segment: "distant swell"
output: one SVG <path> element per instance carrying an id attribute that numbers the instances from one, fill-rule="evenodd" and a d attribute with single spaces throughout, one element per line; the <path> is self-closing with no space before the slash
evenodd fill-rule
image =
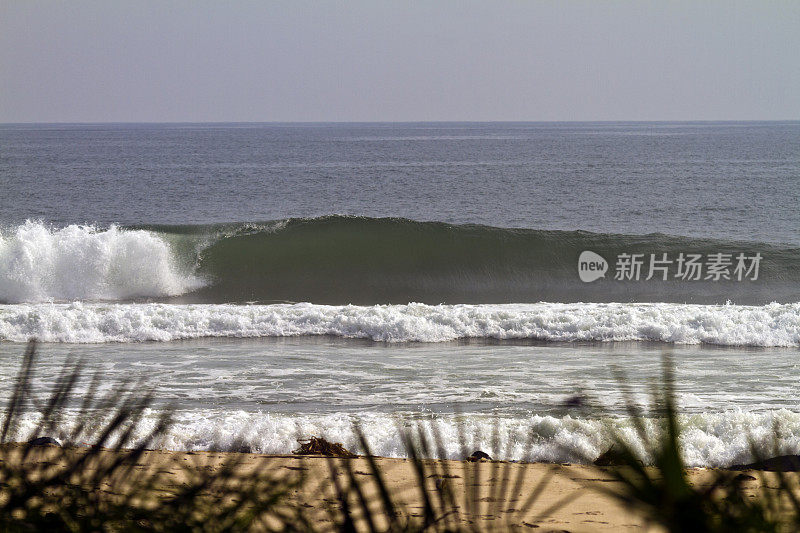
<path id="1" fill-rule="evenodd" d="M 552 303 L 493 305 L 427 305 L 331 306 L 308 304 L 240 305 L 212 304 L 27 304 L 0 306 L 0 340 L 21 342 L 34 337 L 46 342 L 91 343 L 145 341 L 164 341 L 210 337 L 274 337 L 322 335 L 390 342 L 441 342 L 467 338 L 490 339 L 532 339 L 544 341 L 653 341 L 671 343 L 759 346 L 800 346 L 800 304 L 772 304 L 756 307 L 733 305 L 718 306 L 675 304 L 560 304 Z"/>
<path id="2" fill-rule="evenodd" d="M 569 302 L 659 302 L 762 305 L 775 301 L 785 303 L 800 301 L 800 248 L 763 243 L 743 243 L 662 235 L 622 235 L 506 228 L 413 221 L 404 219 L 328 216 L 319 218 L 215 225 L 116 227 L 71 226 L 58 229 L 34 222 L 0 230 L 0 303 L 56 301 L 152 301 L 175 303 L 254 303 L 309 302 L 324 304 L 484 303 Z M 763 257 L 758 281 L 614 281 L 614 260 L 620 253 L 665 254 L 675 259 L 679 253 L 761 253 Z M 608 259 L 612 266 L 607 278 L 584 284 L 577 275 L 577 260 L 583 250 L 591 250 Z"/>

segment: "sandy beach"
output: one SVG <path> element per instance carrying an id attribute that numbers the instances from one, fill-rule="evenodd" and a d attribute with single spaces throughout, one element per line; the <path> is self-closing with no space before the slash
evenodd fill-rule
<path id="1" fill-rule="evenodd" d="M 604 468 L 570 464 L 440 461 L 426 460 L 428 493 L 432 499 L 437 498 L 435 487 L 447 482 L 456 499 L 460 515 L 457 519 L 481 530 L 523 530 L 584 532 L 595 531 L 659 531 L 646 524 L 642 517 L 620 504 L 602 490 L 613 490 L 616 484 Z M 246 476 L 257 470 L 284 481 L 303 480 L 298 488 L 290 491 L 286 501 L 300 507 L 317 530 L 332 530 L 333 522 L 329 510 L 338 505 L 331 476 L 334 471 L 343 487 L 347 485 L 347 468 L 354 473 L 379 526 L 384 519 L 374 474 L 366 458 L 341 459 L 318 456 L 272 455 L 207 452 L 179 452 L 155 450 L 145 452 L 132 466 L 138 474 L 157 474 L 158 490 L 166 494 L 204 472 L 214 472 L 234 463 L 236 473 Z M 390 492 L 401 504 L 400 516 L 413 520 L 422 516 L 424 501 L 417 487 L 417 475 L 412 460 L 398 458 L 376 458 L 375 462 Z M 29 456 L 27 463 L 57 469 L 63 462 L 56 447 L 42 447 Z M 689 469 L 688 474 L 694 485 L 706 484 L 712 475 L 709 469 Z M 526 512 L 518 511 L 543 480 L 549 478 L 544 488 Z M 5 446 L 3 461 L 19 461 L 20 445 Z M 98 489 L 111 494 L 125 493 L 126 485 L 124 481 L 119 485 Z M 87 448 L 65 448 L 64 453 L 69 457 L 86 453 Z M 119 456 L 111 450 L 100 453 L 101 461 L 111 461 Z M 758 488 L 760 481 L 755 478 L 746 482 L 748 491 Z"/>

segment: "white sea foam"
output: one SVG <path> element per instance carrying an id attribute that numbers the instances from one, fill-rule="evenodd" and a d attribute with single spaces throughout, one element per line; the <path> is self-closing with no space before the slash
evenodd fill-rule
<path id="1" fill-rule="evenodd" d="M 310 335 L 328 335 L 388 342 L 442 342 L 461 338 L 534 339 L 553 341 L 653 341 L 672 343 L 759 346 L 800 346 L 800 304 L 771 304 L 757 307 L 733 305 L 718 306 L 658 303 L 643 304 L 551 303 L 493 305 L 424 305 L 332 306 L 308 304 L 245 305 L 213 304 L 182 305 L 164 304 L 119 304 L 73 303 L 69 304 L 21 304 L 0 306 L 0 339 L 21 342 L 33 337 L 45 342 L 94 343 L 111 342 L 163 341 L 209 337 L 276 337 Z"/>
<path id="2" fill-rule="evenodd" d="M 155 297 L 181 294 L 198 287 L 201 283 L 195 276 L 181 271 L 167 242 L 155 234 L 144 230 L 125 230 L 114 226 L 104 229 L 87 226 L 72 225 L 59 229 L 51 228 L 40 222 L 28 222 L 0 232 L 0 301 L 12 303 L 57 300 L 115 300 L 139 297 Z"/>
<path id="3" fill-rule="evenodd" d="M 399 416 L 381 413 L 363 413 L 357 417 L 346 414 L 282 414 L 241 411 L 178 411 L 170 431 L 153 444 L 156 448 L 178 450 L 238 450 L 244 445 L 250 452 L 284 454 L 298 448 L 297 439 L 318 436 L 342 443 L 351 450 L 362 452 L 354 431 L 354 422 L 360 424 L 374 454 L 391 457 L 403 457 L 407 455 L 402 442 L 400 428 L 415 429 L 417 423 Z M 648 455 L 635 438 L 635 430 L 627 419 L 592 419 L 533 415 L 522 418 L 494 418 L 481 414 L 437 415 L 432 425 L 427 422 L 422 426 L 432 441 L 434 428 L 441 437 L 446 458 L 463 458 L 460 435 L 464 434 L 467 453 L 480 449 L 489 452 L 499 459 L 556 462 L 579 462 L 596 457 L 612 444 L 608 431 L 613 428 L 626 437 L 646 460 Z M 784 453 L 800 453 L 800 414 L 783 409 L 764 412 L 730 411 L 681 416 L 683 432 L 681 444 L 688 466 L 715 467 L 751 462 L 751 439 L 762 454 L 774 454 L 773 434 L 776 423 L 780 429 L 779 449 Z M 134 435 L 137 440 L 154 428 L 157 414 L 151 412 Z M 61 428 L 53 433 L 58 438 L 75 423 L 75 417 L 67 417 Z M 28 433 L 35 427 L 36 417 L 27 416 L 20 429 Z M 493 451 L 493 438 L 496 433 L 499 446 Z M 84 436 L 90 443 L 96 435 L 88 434 Z"/>

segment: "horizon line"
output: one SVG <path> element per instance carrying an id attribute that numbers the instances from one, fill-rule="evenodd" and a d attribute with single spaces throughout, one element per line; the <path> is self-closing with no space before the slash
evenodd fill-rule
<path id="1" fill-rule="evenodd" d="M 511 124 L 581 124 L 594 123 L 598 124 L 631 123 L 650 124 L 667 123 L 748 123 L 771 122 L 800 122 L 800 118 L 787 118 L 785 119 L 685 119 L 669 120 L 665 119 L 649 120 L 627 120 L 623 119 L 615 120 L 345 120 L 341 121 L 319 120 L 308 120 L 288 121 L 284 120 L 268 121 L 157 121 L 30 121 L 0 122 L 0 126 L 29 125 L 111 125 L 115 124 L 132 125 L 177 125 L 200 124 L 302 124 L 310 125 L 319 124 L 498 124 L 502 123 Z"/>

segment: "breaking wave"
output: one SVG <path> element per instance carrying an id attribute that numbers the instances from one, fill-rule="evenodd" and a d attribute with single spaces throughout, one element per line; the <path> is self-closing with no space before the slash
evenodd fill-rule
<path id="1" fill-rule="evenodd" d="M 56 301 L 156 301 L 174 303 L 244 303 L 311 302 L 321 304 L 487 303 L 554 302 L 659 302 L 762 305 L 775 301 L 786 303 L 800 301 L 800 248 L 771 244 L 695 239 L 658 234 L 640 235 L 597 234 L 580 231 L 553 231 L 411 221 L 405 219 L 328 216 L 319 218 L 215 225 L 117 227 L 69 226 L 58 230 L 35 221 L 0 231 L 0 303 Z M 763 255 L 758 280 L 730 281 L 614 281 L 613 276 L 614 259 L 619 253 L 666 254 L 674 258 L 680 253 L 740 253 Z M 577 274 L 577 259 L 583 250 L 592 250 L 611 262 L 611 274 L 592 283 L 582 283 Z"/>

